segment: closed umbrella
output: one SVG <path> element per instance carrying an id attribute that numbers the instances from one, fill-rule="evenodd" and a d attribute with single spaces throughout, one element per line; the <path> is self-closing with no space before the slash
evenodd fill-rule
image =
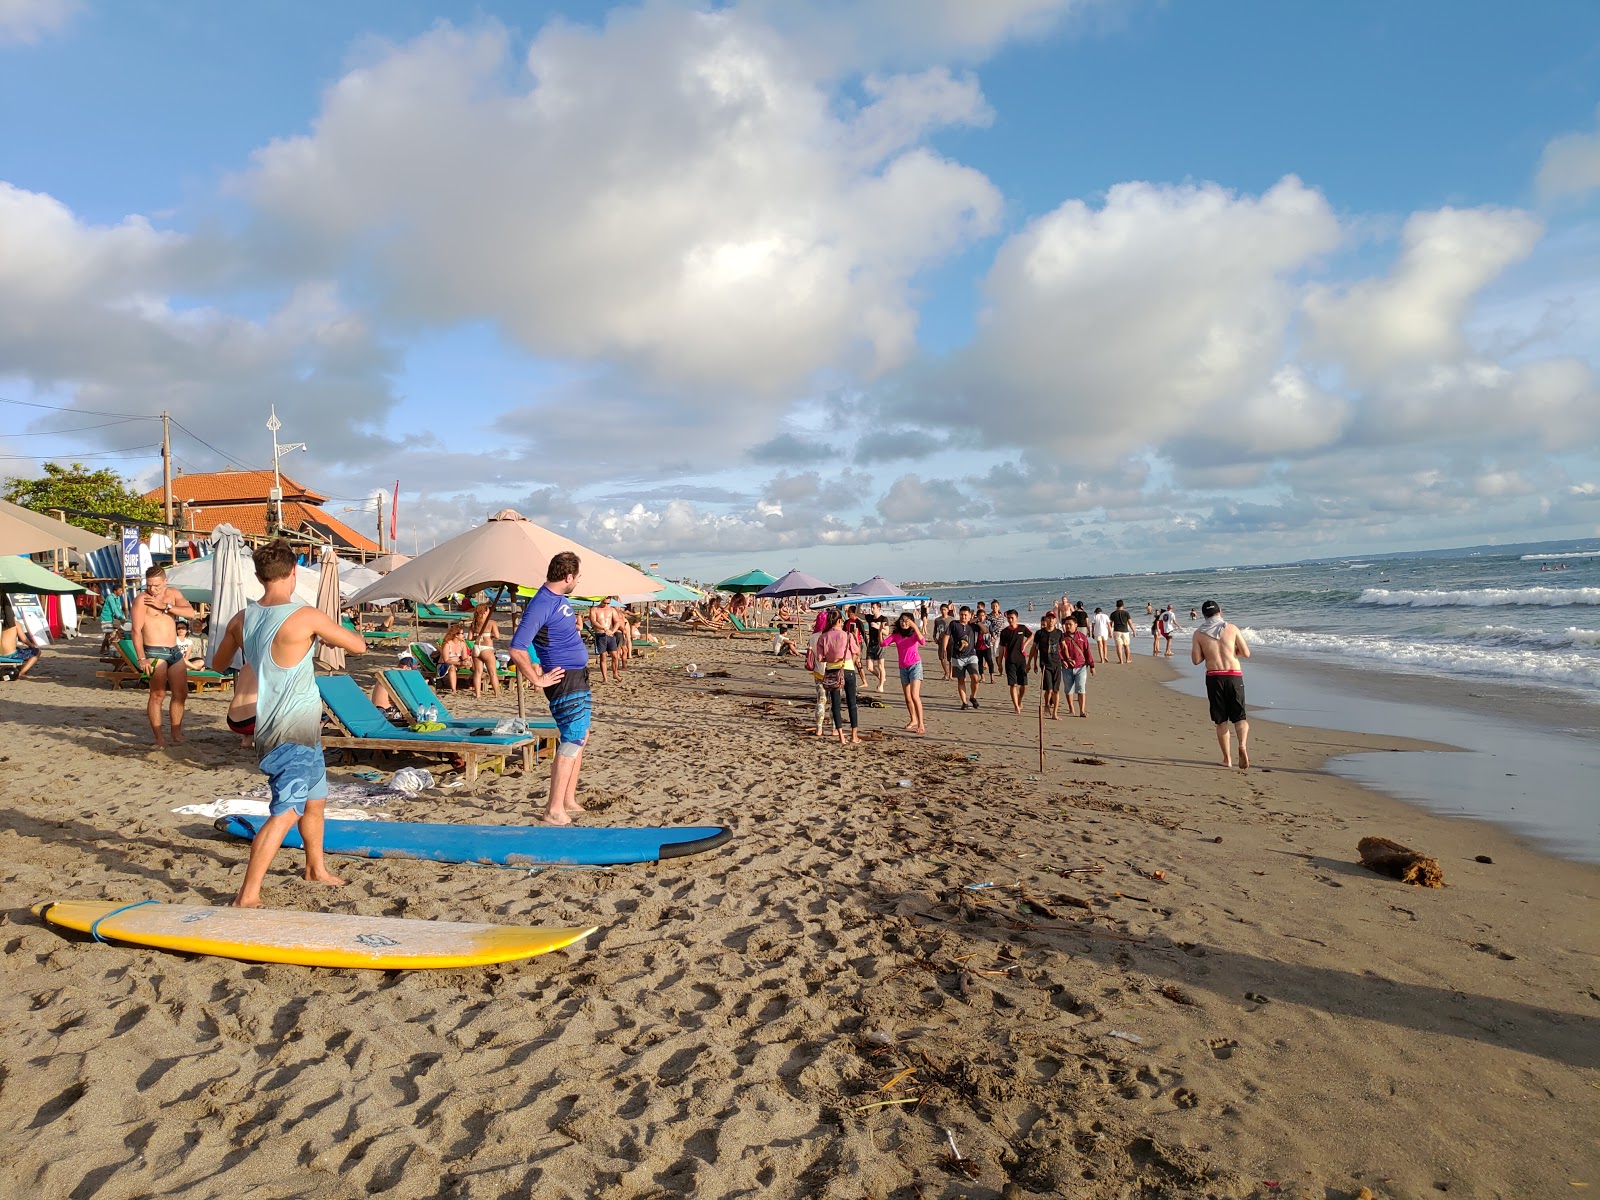
<path id="1" fill-rule="evenodd" d="M 326 547 L 323 552 L 317 601 L 317 607 L 337 624 L 341 619 L 341 601 L 339 585 L 338 558 L 332 547 Z M 338 672 L 345 668 L 345 651 L 341 648 L 319 641 L 314 656 L 317 663 L 329 671 Z"/>
<path id="2" fill-rule="evenodd" d="M 791 570 L 780 579 L 774 581 L 762 588 L 756 593 L 758 597 L 787 598 L 800 596 L 828 595 L 836 591 L 835 586 L 798 570 Z"/>
<path id="3" fill-rule="evenodd" d="M 208 667 L 219 672 L 243 667 L 242 652 L 236 652 L 231 662 L 217 663 L 214 652 L 223 639 L 222 635 L 235 616 L 244 609 L 248 599 L 247 580 L 256 584 L 258 595 L 264 594 L 255 578 L 253 561 L 247 555 L 240 531 L 230 524 L 223 524 L 214 529 L 208 541 L 212 551 L 208 558 L 192 561 L 209 563 L 211 569 L 210 598 L 211 609 L 208 630 Z"/>

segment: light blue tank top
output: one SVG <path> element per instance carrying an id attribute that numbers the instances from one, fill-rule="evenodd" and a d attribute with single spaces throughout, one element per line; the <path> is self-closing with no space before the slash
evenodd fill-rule
<path id="1" fill-rule="evenodd" d="M 278 665 L 271 656 L 274 638 L 285 621 L 305 605 L 297 600 L 283 605 L 265 606 L 252 602 L 246 605 L 243 630 L 243 652 L 245 660 L 255 669 L 259 681 L 254 745 L 262 757 L 282 744 L 295 744 L 320 747 L 322 702 L 316 685 L 312 652 L 309 647 L 301 661 L 287 668 Z"/>

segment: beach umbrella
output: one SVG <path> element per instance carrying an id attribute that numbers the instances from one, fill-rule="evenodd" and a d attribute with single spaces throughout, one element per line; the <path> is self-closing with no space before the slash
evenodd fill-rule
<path id="1" fill-rule="evenodd" d="M 225 671 L 243 666 L 242 651 L 237 651 L 230 663 L 218 663 L 215 659 L 215 652 L 228 625 L 247 603 L 247 580 L 260 590 L 260 584 L 255 579 L 253 562 L 247 555 L 240 530 L 230 524 L 223 524 L 214 529 L 208 541 L 213 553 L 202 561 L 209 562 L 211 567 L 210 603 L 211 607 L 208 630 L 208 667 L 213 670 Z"/>
<path id="2" fill-rule="evenodd" d="M 848 589 L 849 594 L 856 596 L 884 597 L 893 596 L 903 596 L 907 594 L 903 589 L 889 581 L 880 574 Z"/>
<path id="3" fill-rule="evenodd" d="M 755 593 L 759 597 L 782 598 L 805 596 L 827 595 L 836 591 L 835 586 L 795 569 L 789 571 L 780 579 L 773 581 Z"/>
<path id="4" fill-rule="evenodd" d="M 0 500 L 0 555 L 32 554 L 58 550 L 77 549 L 87 552 L 121 544 L 117 541 L 100 536 L 8 501 Z"/>
<path id="5" fill-rule="evenodd" d="M 367 567 L 381 575 L 386 573 L 410 561 L 410 556 L 397 553 L 391 553 L 380 556 L 369 563 Z"/>
<path id="6" fill-rule="evenodd" d="M 0 558 L 0 593 L 47 594 L 64 595 L 85 591 L 83 587 L 37 564 L 26 558 L 8 555 Z"/>
<path id="7" fill-rule="evenodd" d="M 316 606 L 337 624 L 341 621 L 341 602 L 339 580 L 338 559 L 333 547 L 325 547 L 320 562 L 321 570 Z M 345 666 L 345 652 L 342 648 L 329 645 L 319 639 L 314 657 L 317 663 L 329 671 L 336 672 L 342 671 Z"/>
<path id="8" fill-rule="evenodd" d="M 471 592 L 504 585 L 537 588 L 545 583 L 549 561 L 558 553 L 572 551 L 580 557 L 579 590 L 588 595 L 646 595 L 653 598 L 661 586 L 644 573 L 527 520 L 508 508 L 492 515 L 485 523 L 444 542 L 387 573 L 382 580 L 352 595 L 351 602 L 364 603 L 390 597 L 428 604 L 457 592 Z"/>
<path id="9" fill-rule="evenodd" d="M 760 569 L 753 569 L 742 574 L 731 577 L 714 585 L 715 590 L 744 593 L 755 593 L 775 582 L 775 578 Z M 834 590 L 828 586 L 827 591 Z"/>
<path id="10" fill-rule="evenodd" d="M 651 578 L 661 584 L 661 589 L 652 599 L 663 602 L 693 602 L 702 599 L 704 594 L 697 589 L 681 583 L 667 580 L 651 574 Z"/>
<path id="11" fill-rule="evenodd" d="M 341 595 L 347 598 L 381 580 L 384 576 L 371 568 L 349 560 L 340 559 L 337 568 Z M 394 603 L 399 597 L 382 598 L 368 602 L 380 605 Z"/>

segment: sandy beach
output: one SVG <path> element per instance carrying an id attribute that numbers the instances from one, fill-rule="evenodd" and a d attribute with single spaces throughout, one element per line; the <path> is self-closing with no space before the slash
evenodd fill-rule
<path id="1" fill-rule="evenodd" d="M 649 867 L 538 871 L 338 859 L 350 886 L 334 891 L 298 881 L 299 855 L 282 855 L 263 893 L 269 906 L 417 918 L 601 927 L 585 944 L 525 962 L 478 970 L 388 973 L 257 965 L 88 942 L 43 926 L 29 906 L 64 898 L 224 903 L 237 885 L 247 849 L 171 808 L 250 790 L 261 778 L 223 726 L 225 700 L 191 697 L 186 747 L 149 750 L 142 691 L 106 688 L 88 638 L 52 652 L 33 680 L 0 686 L 0 864 L 6 1054 L 0 1084 L 0 1193 L 44 1197 L 736 1197 L 1257 1197 L 1528 1198 L 1600 1190 L 1600 869 L 1554 858 L 1486 823 L 1442 818 L 1321 771 L 1326 758 L 1411 742 L 1257 721 L 1252 771 L 1222 771 L 1202 703 L 1164 686 L 1178 658 L 1102 667 L 1089 692 L 1090 719 L 1047 722 L 1048 760 L 1040 772 L 1033 707 L 1017 717 L 997 685 L 977 712 L 956 712 L 953 684 L 927 680 L 929 737 L 908 736 L 895 684 L 863 716 L 864 746 L 812 739 L 810 676 L 753 637 L 734 642 L 673 631 L 666 649 L 596 691 L 597 721 L 579 792 L 595 824 L 729 824 L 737 837 L 719 851 Z M 391 803 L 395 818 L 507 824 L 532 821 L 545 786 L 542 771 Z M 1356 841 L 1372 834 L 1437 857 L 1448 887 L 1412 888 L 1357 866 Z M 504 715 L 512 703 L 463 696 L 455 708 Z M 359 680 L 391 657 L 354 661 Z M 687 662 L 727 677 L 688 679 Z"/>

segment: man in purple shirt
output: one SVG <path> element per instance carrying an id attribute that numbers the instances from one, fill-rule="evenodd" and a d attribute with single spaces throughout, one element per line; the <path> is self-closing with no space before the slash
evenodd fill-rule
<path id="1" fill-rule="evenodd" d="M 555 554 L 547 567 L 547 580 L 527 606 L 509 646 L 511 660 L 521 675 L 543 690 L 558 728 L 559 745 L 552 761 L 549 794 L 544 822 L 553 825 L 571 825 L 574 814 L 584 812 L 574 796 L 591 720 L 592 708 L 588 669 L 588 649 L 582 639 L 570 601 L 579 573 L 579 557 L 572 551 Z M 530 647 L 537 649 L 539 663 L 533 663 Z"/>

